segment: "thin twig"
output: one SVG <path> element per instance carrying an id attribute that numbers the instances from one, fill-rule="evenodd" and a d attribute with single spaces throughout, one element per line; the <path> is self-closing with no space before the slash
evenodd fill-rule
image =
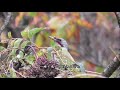
<path id="1" fill-rule="evenodd" d="M 86 73 L 92 74 L 101 75 L 101 73 L 91 71 L 85 70 L 85 74 Z"/>
<path id="2" fill-rule="evenodd" d="M 120 38 L 120 12 L 114 12 L 115 15 L 117 19 L 119 27 L 119 33 L 118 31 L 119 35 L 119 40 Z M 119 44 L 120 46 L 120 41 Z"/>
<path id="3" fill-rule="evenodd" d="M 37 60 L 38 58 L 38 56 L 36 52 L 33 47 L 29 45 L 30 49 L 31 48 L 35 55 L 35 59 Z"/>
<path id="4" fill-rule="evenodd" d="M 120 29 L 120 13 L 118 12 L 114 12 L 116 16 L 118 23 Z"/>
<path id="5" fill-rule="evenodd" d="M 109 46 L 110 49 L 118 60 L 120 61 L 120 59 L 114 50 L 110 47 Z"/>
<path id="6" fill-rule="evenodd" d="M 80 74 L 68 77 L 71 78 L 107 78 L 107 77 L 100 75 L 93 74 L 89 74 L 83 73 L 85 74 Z"/>

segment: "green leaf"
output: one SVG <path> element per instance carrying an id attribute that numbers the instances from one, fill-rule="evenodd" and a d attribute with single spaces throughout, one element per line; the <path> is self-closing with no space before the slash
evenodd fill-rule
<path id="1" fill-rule="evenodd" d="M 50 44 L 53 48 L 55 46 L 55 42 L 52 40 L 51 39 Z"/>
<path id="2" fill-rule="evenodd" d="M 1 75 L 0 73 L 0 78 L 10 78 L 10 76 L 5 74 L 6 73 L 2 73 Z"/>
<path id="3" fill-rule="evenodd" d="M 21 50 L 17 56 L 17 58 L 23 58 L 24 54 Z"/>
<path id="4" fill-rule="evenodd" d="M 18 38 L 14 43 L 14 47 L 17 48 L 18 48 L 20 44 L 23 39 L 22 38 Z"/>
<path id="5" fill-rule="evenodd" d="M 31 44 L 31 42 L 27 40 L 24 40 L 22 44 L 21 43 L 21 48 L 25 48 L 24 47 Z"/>
<path id="6" fill-rule="evenodd" d="M 22 37 L 27 39 L 28 37 L 28 35 L 30 28 L 29 26 L 25 28 L 21 33 Z"/>
<path id="7" fill-rule="evenodd" d="M 37 12 L 29 12 L 29 14 L 28 12 L 29 16 L 33 17 L 37 15 Z"/>
<path id="8" fill-rule="evenodd" d="M 17 77 L 15 72 L 11 69 L 10 70 L 10 74 L 11 78 L 16 78 Z"/>
<path id="9" fill-rule="evenodd" d="M 9 45 L 8 43 L 8 48 L 10 48 L 14 47 L 14 42 L 17 40 L 15 39 L 12 40 L 11 39 Z"/>
<path id="10" fill-rule="evenodd" d="M 35 59 L 35 57 L 33 55 L 29 55 L 25 57 L 25 58 L 28 63 L 32 65 L 34 63 Z"/>
<path id="11" fill-rule="evenodd" d="M 104 71 L 104 69 L 105 68 L 101 67 L 96 66 L 95 71 L 100 73 Z"/>
<path id="12" fill-rule="evenodd" d="M 0 51 L 4 50 L 5 48 L 2 46 L 0 46 Z"/>
<path id="13" fill-rule="evenodd" d="M 12 38 L 11 32 L 8 32 L 8 38 Z"/>
<path id="14" fill-rule="evenodd" d="M 29 32 L 29 36 L 28 34 L 30 40 L 35 34 L 36 34 L 45 29 L 43 28 L 33 28 L 35 29 L 31 29 Z"/>
<path id="15" fill-rule="evenodd" d="M 19 38 L 14 42 L 14 44 L 13 48 L 18 48 L 20 44 L 23 39 Z M 14 56 L 16 55 L 16 50 L 18 49 L 13 49 L 10 54 Z"/>
<path id="16" fill-rule="evenodd" d="M 46 28 L 37 28 L 29 29 L 29 26 L 28 28 L 21 32 L 21 34 L 23 38 L 27 38 L 31 39 L 34 35 L 45 29 Z"/>

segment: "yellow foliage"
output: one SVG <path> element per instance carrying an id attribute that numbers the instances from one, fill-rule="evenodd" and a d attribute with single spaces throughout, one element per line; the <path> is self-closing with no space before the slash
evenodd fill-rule
<path id="1" fill-rule="evenodd" d="M 35 44 L 39 47 L 42 46 L 43 42 L 42 37 L 40 34 L 36 36 Z"/>

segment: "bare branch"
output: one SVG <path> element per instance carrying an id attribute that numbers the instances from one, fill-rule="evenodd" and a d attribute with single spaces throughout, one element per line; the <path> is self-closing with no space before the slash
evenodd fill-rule
<path id="1" fill-rule="evenodd" d="M 120 29 L 120 13 L 118 12 L 114 12 L 116 16 L 118 23 Z"/>
<path id="2" fill-rule="evenodd" d="M 8 14 L 4 22 L 4 23 L 0 29 L 0 36 L 1 34 L 8 24 L 9 24 L 12 14 L 11 12 L 8 12 Z"/>
<path id="3" fill-rule="evenodd" d="M 119 62 L 120 57 L 120 53 L 118 56 L 114 58 L 114 59 L 108 66 L 104 71 L 102 74 L 102 75 L 106 77 L 110 77 L 114 72 L 116 70 L 117 70 L 120 65 L 120 60 Z"/>

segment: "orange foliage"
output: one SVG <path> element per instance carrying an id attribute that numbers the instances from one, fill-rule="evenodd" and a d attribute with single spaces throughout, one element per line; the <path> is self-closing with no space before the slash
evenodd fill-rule
<path id="1" fill-rule="evenodd" d="M 19 12 L 19 13 L 15 20 L 15 26 L 17 27 L 22 19 L 24 14 L 24 12 Z"/>
<path id="2" fill-rule="evenodd" d="M 85 20 L 78 19 L 77 21 L 78 25 L 89 28 L 90 29 L 94 28 L 93 27 L 93 25 L 87 21 Z"/>

